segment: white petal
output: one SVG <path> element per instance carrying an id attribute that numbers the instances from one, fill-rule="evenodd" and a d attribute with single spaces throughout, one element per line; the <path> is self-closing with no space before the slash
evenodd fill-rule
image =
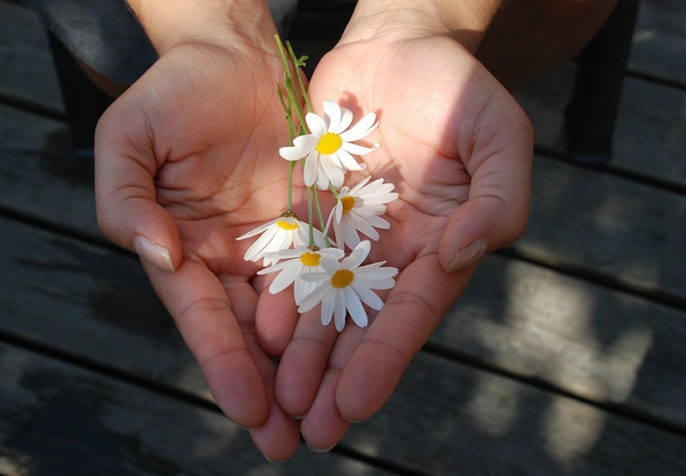
<path id="1" fill-rule="evenodd" d="M 370 242 L 365 240 L 359 243 L 352 251 L 349 256 L 344 259 L 341 264 L 341 267 L 344 267 L 348 269 L 353 269 L 359 266 L 366 258 L 369 253 L 371 246 Z"/>
<path id="2" fill-rule="evenodd" d="M 319 138 L 327 132 L 327 126 L 326 121 L 319 116 L 313 113 L 307 113 L 305 117 L 306 122 L 308 127 L 311 133 Z"/>
<path id="3" fill-rule="evenodd" d="M 394 267 L 374 267 L 376 263 L 371 265 L 362 266 L 356 269 L 356 277 L 366 280 L 382 280 L 392 278 L 398 274 L 398 269 Z"/>
<path id="4" fill-rule="evenodd" d="M 336 129 L 330 128 L 330 131 L 339 134 L 346 130 L 352 122 L 353 118 L 353 112 L 346 108 L 341 107 L 341 118 L 338 126 Z"/>
<path id="5" fill-rule="evenodd" d="M 368 154 L 378 148 L 378 144 L 373 147 L 366 147 L 349 142 L 346 141 L 341 144 L 342 149 L 352 154 L 359 155 L 359 156 Z"/>
<path id="6" fill-rule="evenodd" d="M 370 280 L 356 277 L 355 283 L 362 287 L 370 289 L 376 289 L 381 290 L 394 288 L 396 282 L 392 279 L 378 279 Z"/>
<path id="7" fill-rule="evenodd" d="M 278 232 L 278 226 L 268 228 L 250 247 L 249 247 L 244 256 L 244 260 L 255 261 L 259 260 L 266 247 L 267 247 L 274 237 Z"/>
<path id="8" fill-rule="evenodd" d="M 351 214 L 350 220 L 355 229 L 369 237 L 369 238 L 374 240 L 378 240 L 379 235 L 374 228 L 370 225 L 362 218 L 356 215 Z"/>
<path id="9" fill-rule="evenodd" d="M 360 301 L 360 299 L 351 287 L 345 287 L 344 291 L 346 302 L 346 306 L 354 322 L 360 327 L 366 327 L 368 322 L 368 317 Z"/>
<path id="10" fill-rule="evenodd" d="M 301 247 L 287 249 L 276 252 L 265 253 L 265 257 L 271 258 L 286 259 L 290 259 L 298 257 L 304 253 L 310 251 L 305 247 L 299 246 Z"/>
<path id="11" fill-rule="evenodd" d="M 326 255 L 338 260 L 344 257 L 344 252 L 338 248 L 328 247 L 330 248 L 323 248 L 319 250 L 319 253 L 323 255 L 322 256 Z"/>
<path id="12" fill-rule="evenodd" d="M 318 177 L 317 185 L 321 190 L 328 189 L 329 182 L 336 188 L 340 188 L 344 180 L 344 173 L 342 169 L 334 164 L 329 157 L 322 157 L 320 163 L 321 168 L 320 172 L 325 172 Z"/>
<path id="13" fill-rule="evenodd" d="M 311 151 L 316 148 L 317 145 L 320 138 L 312 134 L 306 134 L 296 137 L 293 141 L 293 146 L 294 146 L 306 151 L 305 155 Z"/>
<path id="14" fill-rule="evenodd" d="M 347 142 L 353 142 L 361 139 L 365 137 L 375 130 L 379 123 L 375 123 L 376 117 L 375 113 L 369 113 L 348 130 L 340 134 L 342 139 Z"/>
<path id="15" fill-rule="evenodd" d="M 279 148 L 279 155 L 283 158 L 290 161 L 294 161 L 299 160 L 306 156 L 310 151 L 298 147 L 290 146 L 288 147 L 283 147 Z"/>
<path id="16" fill-rule="evenodd" d="M 349 194 L 355 196 L 358 190 L 359 190 L 367 184 L 371 178 L 371 174 L 362 180 L 353 187 L 349 192 Z M 381 181 L 384 179 L 379 179 L 376 181 Z"/>
<path id="17" fill-rule="evenodd" d="M 283 261 L 279 263 L 262 269 L 257 272 L 258 275 L 263 275 L 273 273 L 279 271 L 280 271 L 290 262 L 288 261 Z M 272 259 L 272 256 L 267 257 Z M 278 255 L 276 258 L 279 259 Z"/>
<path id="18" fill-rule="evenodd" d="M 298 313 L 304 313 L 309 311 L 315 307 L 321 302 L 328 292 L 333 292 L 332 286 L 325 282 L 319 286 L 311 293 L 304 298 L 298 308 Z"/>
<path id="19" fill-rule="evenodd" d="M 359 236 L 355 228 L 351 223 L 347 216 L 342 221 L 341 226 L 341 230 L 343 238 L 343 242 L 351 249 L 354 249 L 361 241 Z"/>
<path id="20" fill-rule="evenodd" d="M 325 272 L 329 273 L 331 275 L 339 269 L 339 264 L 338 260 L 333 257 L 327 255 L 323 255 L 321 259 L 319 265 L 323 268 Z"/>
<path id="21" fill-rule="evenodd" d="M 325 100 L 323 103 L 325 117 L 328 119 L 327 124 L 327 131 L 333 131 L 339 128 L 340 121 L 342 112 L 340 106 L 336 102 L 329 100 Z"/>
<path id="22" fill-rule="evenodd" d="M 349 153 L 344 150 L 339 149 L 332 155 L 336 156 L 341 165 L 348 170 L 355 171 L 362 170 L 366 168 L 366 164 L 362 163 L 362 164 L 358 163 Z"/>
<path id="23" fill-rule="evenodd" d="M 342 331 L 345 325 L 345 320 L 347 311 L 346 307 L 346 303 L 344 294 L 341 289 L 335 289 L 335 303 L 334 312 L 335 326 L 338 332 Z"/>
<path id="24" fill-rule="evenodd" d="M 300 270 L 302 267 L 300 263 L 295 262 L 291 261 L 289 266 L 279 273 L 271 284 L 269 290 L 272 294 L 276 294 L 282 291 L 288 287 L 294 282 L 298 275 Z"/>
<path id="25" fill-rule="evenodd" d="M 256 235 L 261 233 L 270 227 L 277 222 L 281 218 L 276 218 L 251 230 L 235 239 L 240 240 L 245 239 Z"/>
<path id="26" fill-rule="evenodd" d="M 334 311 L 335 301 L 336 296 L 335 292 L 331 292 L 325 296 L 322 300 L 321 314 L 321 322 L 323 326 L 329 325 Z"/>
<path id="27" fill-rule="evenodd" d="M 369 216 L 364 219 L 371 225 L 377 228 L 384 229 L 390 229 L 391 226 L 389 222 L 382 218 L 377 216 Z"/>
<path id="28" fill-rule="evenodd" d="M 383 307 L 384 303 L 378 296 L 368 288 L 363 286 L 359 286 L 357 283 L 353 283 L 352 286 L 355 291 L 362 301 L 363 302 L 373 309 L 379 310 Z"/>
<path id="29" fill-rule="evenodd" d="M 316 282 L 323 281 L 331 279 L 331 273 L 325 272 L 306 272 L 302 274 L 301 273 L 300 277 L 303 281 L 310 282 Z"/>
<path id="30" fill-rule="evenodd" d="M 305 185 L 309 187 L 310 186 L 317 182 L 318 174 L 318 168 L 319 154 L 314 150 L 307 158 L 305 163 L 304 170 L 304 175 L 303 177 Z"/>
<path id="31" fill-rule="evenodd" d="M 294 297 L 296 305 L 300 305 L 304 299 L 306 297 L 314 291 L 317 287 L 317 283 L 306 282 L 298 278 L 295 279 L 294 288 Z"/>

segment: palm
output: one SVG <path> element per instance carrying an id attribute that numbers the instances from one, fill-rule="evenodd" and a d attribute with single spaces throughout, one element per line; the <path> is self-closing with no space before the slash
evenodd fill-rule
<path id="1" fill-rule="evenodd" d="M 445 272 L 456 249 L 449 242 L 478 238 L 484 223 L 467 224 L 457 209 L 488 210 L 495 201 L 501 205 L 509 197 L 500 195 L 498 184 L 504 179 L 513 181 L 512 187 L 526 195 L 531 138 L 525 116 L 504 89 L 455 41 L 435 36 L 381 45 L 369 41 L 339 46 L 324 57 L 315 71 L 309 90 L 315 108 L 325 99 L 337 100 L 357 113 L 378 112 L 380 124 L 371 142 L 380 141 L 381 148 L 364 157 L 370 174 L 394 183 L 401 197 L 388 206 L 387 216 L 392 225 L 372 248 L 372 260 L 386 260 L 401 270 L 396 288 L 389 293 L 385 307 L 365 332 L 350 325 L 338 339 L 330 335 L 333 330 L 313 331 L 315 316 L 302 319 L 280 365 L 276 391 L 287 412 L 300 413 L 310 408 L 301 428 L 306 439 L 317 447 L 326 447 L 341 437 L 348 425 L 339 415 L 358 421 L 371 415 L 386 401 L 412 355 L 424 343 L 449 305 L 461 294 L 475 267 L 448 276 Z M 302 340 L 315 338 L 331 347 L 329 353 L 303 350 Z M 495 236 L 491 247 L 502 246 L 514 232 L 510 230 Z M 302 373 L 321 369 L 322 376 L 303 381 Z"/>
<path id="2" fill-rule="evenodd" d="M 276 368 L 257 343 L 253 328 L 260 284 L 252 281 L 258 266 L 242 259 L 247 244 L 234 238 L 281 213 L 286 202 L 287 167 L 276 151 L 287 142 L 287 125 L 274 88 L 282 73 L 278 56 L 261 52 L 235 54 L 224 49 L 206 45 L 184 45 L 169 52 L 112 106 L 99 125 L 99 211 L 107 218 L 125 214 L 126 202 L 136 209 L 125 217 L 130 219 L 126 225 L 164 245 L 175 258 L 176 273 L 167 273 L 145 262 L 146 270 L 205 374 L 217 402 L 232 419 L 245 426 L 256 427 L 252 434 L 259 447 L 276 460 L 291 454 L 298 442 L 297 425 L 286 417 L 275 404 L 271 382 Z M 130 247 L 127 236 L 120 237 L 104 223 L 105 232 L 125 246 Z"/>

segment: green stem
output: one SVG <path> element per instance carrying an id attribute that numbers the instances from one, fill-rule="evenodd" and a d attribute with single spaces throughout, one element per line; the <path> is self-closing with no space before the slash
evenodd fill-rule
<path id="1" fill-rule="evenodd" d="M 306 106 L 308 112 L 314 112 L 308 95 L 302 79 L 301 72 L 298 59 L 296 57 L 290 42 L 286 41 L 285 45 L 291 58 L 291 60 L 295 66 L 295 70 L 298 80 L 301 92 L 305 100 Z"/>
<path id="2" fill-rule="evenodd" d="M 323 233 L 327 225 L 324 220 L 319 202 L 318 196 L 318 192 L 316 186 L 313 186 L 314 194 L 314 198 L 315 204 L 317 211 L 321 229 Z M 325 235 L 325 240 L 327 247 L 331 246 L 328 236 Z"/>
<path id="3" fill-rule="evenodd" d="M 308 212 L 309 234 L 309 246 L 315 246 L 314 237 L 313 217 L 312 200 L 312 194 L 311 187 L 307 187 L 307 192 Z"/>
<path id="4" fill-rule="evenodd" d="M 339 196 L 338 192 L 337 191 L 330 182 L 329 184 L 329 188 L 332 193 L 333 194 L 335 199 L 338 200 Z"/>
<path id="5" fill-rule="evenodd" d="M 286 79 L 285 80 L 286 91 L 291 102 L 296 106 L 300 102 L 296 100 L 297 94 L 294 81 L 290 71 L 289 62 L 286 57 L 282 41 L 278 35 L 275 35 L 277 44 L 285 70 Z M 296 113 L 300 122 L 300 130 L 303 131 L 306 123 L 300 107 L 295 107 Z"/>
<path id="6" fill-rule="evenodd" d="M 289 164 L 288 188 L 288 199 L 287 206 L 288 206 L 287 210 L 290 211 L 292 210 L 292 184 L 293 170 L 295 166 L 295 161 L 290 161 Z"/>

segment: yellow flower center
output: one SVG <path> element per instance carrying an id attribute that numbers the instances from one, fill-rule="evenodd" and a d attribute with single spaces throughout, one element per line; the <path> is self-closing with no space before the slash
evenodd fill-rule
<path id="1" fill-rule="evenodd" d="M 324 155 L 329 155 L 334 153 L 341 147 L 342 141 L 341 137 L 337 134 L 332 132 L 328 132 L 323 135 L 320 139 L 315 149 L 320 153 Z"/>
<path id="2" fill-rule="evenodd" d="M 282 220 L 278 220 L 276 224 L 281 228 L 285 230 L 294 230 L 298 228 L 299 228 L 299 226 L 296 222 L 292 223 Z"/>
<path id="3" fill-rule="evenodd" d="M 342 204 L 343 212 L 343 214 L 346 214 L 350 212 L 353 208 L 355 204 L 355 198 L 351 196 L 346 196 L 340 199 L 340 200 Z"/>
<path id="4" fill-rule="evenodd" d="M 306 252 L 301 255 L 300 258 L 301 261 L 305 266 L 312 267 L 318 266 L 320 261 L 321 256 L 319 254 L 315 253 Z"/>
<path id="5" fill-rule="evenodd" d="M 343 288 L 347 286 L 352 282 L 354 278 L 354 274 L 352 271 L 345 269 L 337 270 L 333 275 L 331 279 L 331 283 L 333 287 L 339 288 Z"/>

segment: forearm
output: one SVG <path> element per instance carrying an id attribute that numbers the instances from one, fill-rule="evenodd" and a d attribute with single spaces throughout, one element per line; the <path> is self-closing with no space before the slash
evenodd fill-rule
<path id="1" fill-rule="evenodd" d="M 162 54 L 179 44 L 187 42 L 203 42 L 220 45 L 233 45 L 245 42 L 259 47 L 261 43 L 273 42 L 273 35 L 276 31 L 265 0 L 126 0 L 141 23 L 158 53 Z"/>
<path id="2" fill-rule="evenodd" d="M 359 0 L 344 36 L 347 41 L 356 41 L 382 35 L 392 38 L 397 38 L 431 34 L 444 34 L 452 36 L 470 51 L 475 52 L 487 31 L 492 20 L 505 0 L 463 0 L 459 1 L 437 0 Z"/>
<path id="3" fill-rule="evenodd" d="M 572 57 L 588 42 L 603 24 L 616 4 L 618 0 L 508 0 L 498 12 L 476 54 L 478 59 L 504 84 L 510 89 L 514 89 L 550 70 Z"/>

